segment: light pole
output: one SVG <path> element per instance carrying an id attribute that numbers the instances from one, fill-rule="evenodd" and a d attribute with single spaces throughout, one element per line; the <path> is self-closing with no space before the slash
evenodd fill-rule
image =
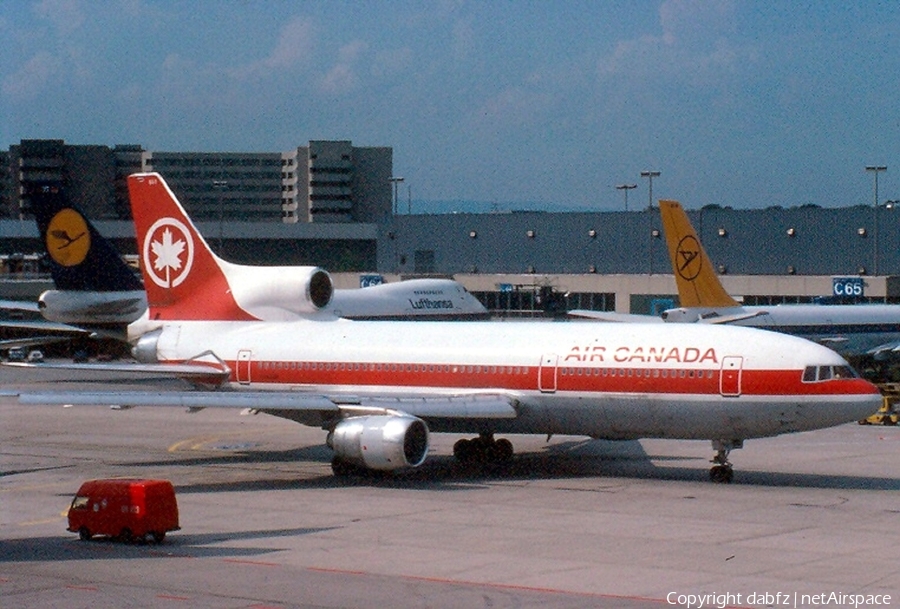
<path id="1" fill-rule="evenodd" d="M 396 215 L 398 214 L 398 187 L 399 183 L 403 182 L 405 178 L 397 176 L 389 177 L 389 181 L 393 184 L 393 214 Z"/>
<path id="2" fill-rule="evenodd" d="M 222 255 L 223 249 L 223 234 L 224 212 L 224 198 L 225 194 L 224 192 L 228 187 L 228 180 L 214 180 L 212 184 L 213 189 L 220 191 L 217 198 L 219 202 L 218 208 L 219 214 L 219 254 Z"/>
<path id="3" fill-rule="evenodd" d="M 635 184 L 621 184 L 614 187 L 618 190 L 624 190 L 624 195 L 625 211 L 628 211 L 628 191 L 636 188 L 638 186 Z"/>
<path id="4" fill-rule="evenodd" d="M 878 174 L 887 170 L 887 167 L 882 165 L 870 165 L 865 167 L 865 171 L 874 173 L 874 199 L 873 212 L 874 216 L 873 225 L 873 275 L 876 276 L 878 275 L 878 224 Z"/>
<path id="5" fill-rule="evenodd" d="M 648 208 L 651 209 L 653 208 L 653 200 L 652 191 L 653 178 L 661 176 L 660 171 L 641 171 L 639 176 L 648 178 L 649 182 L 649 192 L 648 199 L 649 203 Z"/>

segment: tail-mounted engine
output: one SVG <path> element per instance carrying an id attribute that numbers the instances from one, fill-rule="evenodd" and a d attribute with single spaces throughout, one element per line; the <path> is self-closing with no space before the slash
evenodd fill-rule
<path id="1" fill-rule="evenodd" d="M 336 463 L 350 464 L 369 469 L 383 471 L 390 471 L 419 466 L 424 460 L 428 450 L 428 428 L 423 420 L 409 415 L 379 415 L 353 417 L 340 421 L 329 436 L 329 445 L 334 449 Z"/>
<path id="2" fill-rule="evenodd" d="M 287 320 L 303 314 L 314 313 L 326 307 L 331 301 L 334 290 L 332 279 L 326 271 L 317 267 L 257 267 L 230 265 L 226 270 L 233 296 L 238 305 L 253 316 L 270 321 Z"/>

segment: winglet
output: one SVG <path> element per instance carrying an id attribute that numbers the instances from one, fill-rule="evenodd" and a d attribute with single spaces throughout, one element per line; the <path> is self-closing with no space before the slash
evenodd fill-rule
<path id="1" fill-rule="evenodd" d="M 686 213 L 677 201 L 667 200 L 659 200 L 662 223 L 679 294 L 680 307 L 732 307 L 740 305 L 724 289 Z"/>
<path id="2" fill-rule="evenodd" d="M 128 176 L 129 194 L 135 226 L 141 269 L 147 294 L 150 320 L 207 320 L 232 321 L 257 319 L 240 307 L 234 298 L 224 270 L 230 264 L 214 254 L 161 176 L 156 173 L 139 173 Z"/>

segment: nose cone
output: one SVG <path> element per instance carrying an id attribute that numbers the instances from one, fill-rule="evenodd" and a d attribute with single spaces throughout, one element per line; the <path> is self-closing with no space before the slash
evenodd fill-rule
<path id="1" fill-rule="evenodd" d="M 860 389 L 860 394 L 863 398 L 859 404 L 859 408 L 856 412 L 857 416 L 853 416 L 853 421 L 870 415 L 880 408 L 884 401 L 884 397 L 879 390 L 877 386 L 867 381 L 860 379 L 860 383 L 863 385 Z"/>
<path id="2" fill-rule="evenodd" d="M 833 390 L 824 400 L 828 404 L 823 404 L 809 413 L 818 423 L 815 427 L 828 427 L 858 421 L 875 413 L 882 404 L 883 397 L 876 386 L 864 379 L 854 379 L 850 380 L 840 380 L 827 383 L 833 385 Z"/>

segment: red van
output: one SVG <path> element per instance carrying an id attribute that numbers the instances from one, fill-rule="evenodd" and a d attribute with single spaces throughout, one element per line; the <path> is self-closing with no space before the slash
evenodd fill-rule
<path id="1" fill-rule="evenodd" d="M 126 542 L 151 539 L 160 544 L 168 531 L 180 530 L 177 504 L 173 485 L 167 480 L 133 479 L 103 479 L 84 482 L 74 498 L 68 512 L 68 531 L 77 532 L 82 540 L 88 540 L 95 535 L 104 535 L 121 539 Z"/>

